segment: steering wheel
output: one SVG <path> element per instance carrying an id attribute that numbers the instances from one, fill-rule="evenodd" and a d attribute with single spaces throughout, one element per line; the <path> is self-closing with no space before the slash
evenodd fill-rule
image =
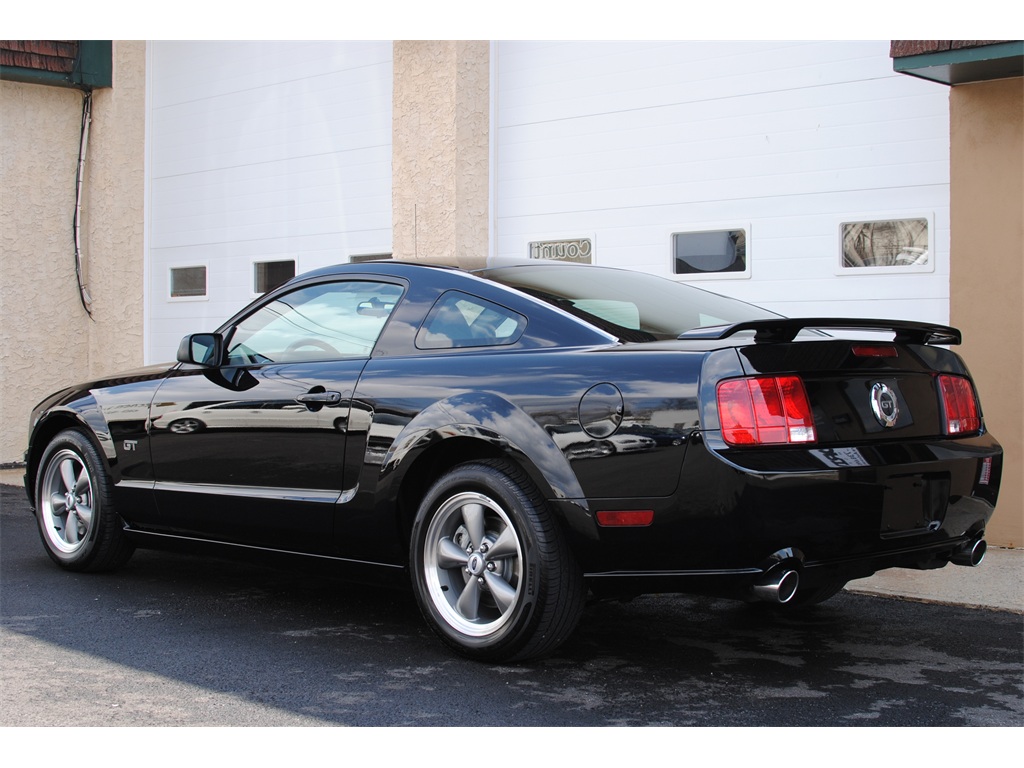
<path id="1" fill-rule="evenodd" d="M 333 356 L 340 356 L 339 351 L 329 344 L 320 339 L 312 337 L 305 337 L 297 340 L 288 345 L 284 352 L 289 353 L 294 353 L 303 348 L 308 347 L 313 347 Z"/>

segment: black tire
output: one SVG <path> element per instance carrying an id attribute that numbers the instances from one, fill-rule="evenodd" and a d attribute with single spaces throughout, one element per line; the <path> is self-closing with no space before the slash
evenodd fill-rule
<path id="1" fill-rule="evenodd" d="M 109 476 L 100 454 L 88 438 L 79 430 L 69 429 L 58 434 L 47 446 L 37 472 L 35 488 L 36 515 L 41 539 L 48 554 L 58 565 L 70 571 L 97 572 L 114 570 L 125 564 L 133 553 L 134 547 L 124 534 L 122 521 L 115 511 L 112 499 Z"/>
<path id="2" fill-rule="evenodd" d="M 431 628 L 447 646 L 464 656 L 481 661 L 523 661 L 548 655 L 569 637 L 579 620 L 586 596 L 582 575 L 546 503 L 526 474 L 511 463 L 495 460 L 459 465 L 436 482 L 422 501 L 413 527 L 411 547 L 412 580 L 419 607 Z"/>

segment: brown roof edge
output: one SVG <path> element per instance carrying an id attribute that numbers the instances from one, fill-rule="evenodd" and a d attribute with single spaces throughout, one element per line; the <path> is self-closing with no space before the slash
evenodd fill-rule
<path id="1" fill-rule="evenodd" d="M 930 40 L 891 40 L 890 45 L 890 58 L 898 58 L 933 53 L 992 45 L 1011 41 L 1003 40 L 976 40 L 972 41 Z"/>
<path id="2" fill-rule="evenodd" d="M 73 70 L 79 49 L 78 41 L 64 41 L 0 40 L 0 65 L 64 74 L 70 74 Z"/>

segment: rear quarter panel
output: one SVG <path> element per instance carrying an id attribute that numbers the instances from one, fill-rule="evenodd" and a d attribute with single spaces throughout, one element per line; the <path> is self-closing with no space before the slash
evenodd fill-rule
<path id="1" fill-rule="evenodd" d="M 388 428 L 370 427 L 378 451 L 391 451 L 390 441 L 404 441 L 417 430 L 462 425 L 484 427 L 499 435 L 542 467 L 550 466 L 549 491 L 553 497 L 668 496 L 675 492 L 689 434 L 698 427 L 697 386 L 701 356 L 678 353 L 615 355 L 594 349 L 555 352 L 465 353 L 425 358 L 376 359 L 369 362 L 357 387 L 356 399 L 374 411 L 374 424 L 383 423 L 379 415 L 387 414 Z M 581 419 L 581 403 L 588 390 L 606 383 L 621 393 L 621 423 L 611 435 L 588 429 Z M 563 471 L 571 466 L 571 477 Z"/>

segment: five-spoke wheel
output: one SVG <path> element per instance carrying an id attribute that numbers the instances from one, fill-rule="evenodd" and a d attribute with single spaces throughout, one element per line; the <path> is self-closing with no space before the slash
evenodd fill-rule
<path id="1" fill-rule="evenodd" d="M 36 478 L 35 496 L 40 535 L 50 557 L 61 566 L 71 570 L 86 571 L 110 570 L 120 566 L 131 556 L 134 548 L 125 536 L 120 518 L 114 513 L 105 466 L 97 450 L 85 435 L 77 430 L 69 429 L 58 434 L 48 445 L 43 455 Z"/>
<path id="2" fill-rule="evenodd" d="M 42 518 L 42 529 L 52 547 L 65 554 L 72 554 L 81 548 L 88 539 L 92 524 L 95 493 L 91 476 L 81 456 L 71 449 L 61 449 L 54 454 L 47 464 L 41 480 L 39 512 Z"/>
<path id="3" fill-rule="evenodd" d="M 424 575 L 431 599 L 445 620 L 464 635 L 481 637 L 500 629 L 509 619 L 516 605 L 522 585 L 522 547 L 512 523 L 500 505 L 488 496 L 474 492 L 461 492 L 447 499 L 434 515 L 428 527 L 424 547 Z"/>
<path id="4" fill-rule="evenodd" d="M 494 661 L 533 658 L 549 653 L 568 637 L 579 619 L 585 595 L 582 576 L 544 500 L 523 471 L 508 462 L 494 460 L 457 465 L 434 484 L 422 501 L 413 527 L 412 544 L 413 583 L 421 610 L 436 633 L 450 647 L 471 658 Z"/>

